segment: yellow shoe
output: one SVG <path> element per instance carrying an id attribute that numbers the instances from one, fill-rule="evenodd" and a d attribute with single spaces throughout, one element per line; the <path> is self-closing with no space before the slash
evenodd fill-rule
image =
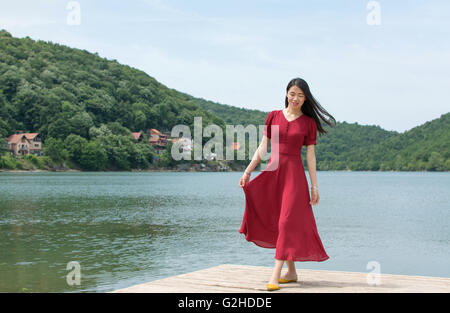
<path id="1" fill-rule="evenodd" d="M 281 289 L 279 287 L 279 286 L 273 284 L 269 284 L 268 282 L 267 286 L 267 290 L 269 291 L 273 291 Z"/>
<path id="2" fill-rule="evenodd" d="M 284 283 L 297 282 L 297 278 L 288 280 L 283 278 L 280 278 L 279 281 L 279 283 Z"/>

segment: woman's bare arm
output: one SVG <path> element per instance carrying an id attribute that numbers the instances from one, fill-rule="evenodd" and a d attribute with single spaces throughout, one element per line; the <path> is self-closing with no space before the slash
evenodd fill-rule
<path id="1" fill-rule="evenodd" d="M 317 186 L 316 167 L 316 166 L 315 145 L 310 145 L 306 146 L 306 154 L 307 166 L 310 177 L 311 184 Z"/>
<path id="2" fill-rule="evenodd" d="M 256 150 L 249 165 L 247 166 L 246 171 L 250 173 L 254 170 L 261 160 L 264 155 L 266 154 L 270 143 L 270 139 L 265 135 L 263 135 L 262 141 Z"/>
<path id="3" fill-rule="evenodd" d="M 310 145 L 306 146 L 306 156 L 308 171 L 310 177 L 311 187 L 315 186 L 316 187 L 318 186 L 316 171 L 316 164 L 315 145 Z M 318 192 L 318 188 L 313 188 L 311 190 L 311 204 L 313 205 L 317 205 L 319 201 L 320 198 Z"/>

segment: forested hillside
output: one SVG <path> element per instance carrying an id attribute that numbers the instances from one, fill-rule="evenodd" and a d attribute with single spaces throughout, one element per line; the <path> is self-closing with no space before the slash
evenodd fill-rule
<path id="1" fill-rule="evenodd" d="M 193 131 L 194 116 L 202 116 L 204 128 L 210 124 L 219 125 L 225 131 L 225 124 L 259 125 L 264 123 L 268 112 L 234 107 L 194 97 L 163 85 L 143 71 L 101 57 L 97 54 L 54 43 L 28 38 L 14 38 L 4 29 L 0 34 L 0 136 L 4 138 L 18 130 L 41 133 L 46 154 L 54 162 L 64 162 L 71 167 L 89 170 L 127 170 L 135 168 L 148 168 L 155 160 L 155 151 L 148 145 L 148 138 L 139 143 L 134 142 L 131 132 L 144 132 L 151 127 L 168 133 L 177 124 L 189 125 Z M 450 118 L 448 113 L 402 134 L 384 130 L 377 126 L 369 126 L 339 122 L 332 129 L 325 124 L 326 136 L 318 136 L 317 153 L 317 169 L 322 170 L 417 170 L 450 171 Z M 170 168 L 180 163 L 171 159 L 169 151 L 158 155 L 158 166 Z M 15 164 L 2 145 L 0 168 L 16 168 Z M 250 162 L 246 160 L 229 162 L 232 168 L 243 168 Z M 33 158 L 32 162 L 37 164 L 43 160 Z M 210 138 L 204 137 L 203 144 Z"/>
<path id="2" fill-rule="evenodd" d="M 450 113 L 446 113 L 440 117 L 402 133 L 385 131 L 378 127 L 339 123 L 327 135 L 320 138 L 317 150 L 319 167 L 323 170 L 331 169 L 340 170 L 366 170 L 429 171 L 450 171 Z"/>

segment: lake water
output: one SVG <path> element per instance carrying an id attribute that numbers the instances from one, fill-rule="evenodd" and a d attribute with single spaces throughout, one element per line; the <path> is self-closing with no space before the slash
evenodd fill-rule
<path id="1" fill-rule="evenodd" d="M 224 264 L 274 266 L 275 249 L 265 249 L 248 242 L 239 232 L 245 205 L 244 192 L 238 185 L 242 172 L 63 172 L 13 173 L 3 172 L 0 176 L 0 292 L 7 292 L 105 292 L 175 275 Z M 324 262 L 295 262 L 297 268 L 366 272 L 373 271 L 366 266 L 371 260 L 379 263 L 381 273 L 450 277 L 449 257 L 450 227 L 450 174 L 421 172 L 350 172 L 318 171 L 317 175 L 321 200 L 318 206 L 313 207 L 319 233 L 330 259 Z M 79 263 L 81 275 L 80 285 L 69 285 L 65 278 L 74 269 L 66 267 L 71 260 Z M 254 171 L 252 179 L 259 173 Z"/>

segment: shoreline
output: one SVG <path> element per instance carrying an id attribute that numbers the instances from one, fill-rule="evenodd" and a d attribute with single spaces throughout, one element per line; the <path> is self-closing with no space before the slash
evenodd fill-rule
<path id="1" fill-rule="evenodd" d="M 137 169 L 129 170 L 115 170 L 93 171 L 87 171 L 74 169 L 62 170 L 43 170 L 39 169 L 31 170 L 6 170 L 0 169 L 0 173 L 3 172 L 17 172 L 19 173 L 24 172 L 28 173 L 29 172 L 87 172 L 85 173 L 92 172 L 242 172 L 245 170 L 191 170 L 169 169 L 151 169 L 135 170 Z"/>
<path id="2" fill-rule="evenodd" d="M 75 169 L 57 170 L 43 170 L 39 169 L 29 170 L 8 170 L 0 169 L 0 173 L 4 172 L 7 173 L 22 173 L 56 172 L 84 172 L 88 173 L 93 172 L 146 172 L 244 172 L 245 168 L 241 170 L 205 170 L 207 169 L 199 170 L 191 169 L 187 170 L 179 169 L 151 169 L 135 170 L 137 169 L 129 170 L 114 170 L 92 171 L 87 171 Z M 422 173 L 447 173 L 450 171 L 393 171 L 395 170 L 383 171 L 380 170 L 376 171 L 364 170 L 360 171 L 346 170 L 316 170 L 319 172 L 327 172 L 331 171 L 336 172 L 392 172 L 403 173 L 407 172 Z M 254 170 L 254 172 L 261 172 L 264 170 Z M 307 171 L 307 169 L 304 170 Z"/>

